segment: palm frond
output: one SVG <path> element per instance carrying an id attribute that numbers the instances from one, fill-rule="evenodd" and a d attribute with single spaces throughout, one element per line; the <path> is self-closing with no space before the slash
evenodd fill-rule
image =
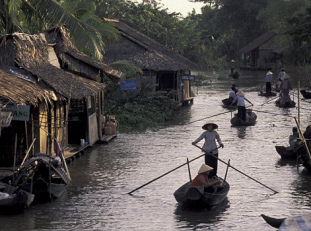
<path id="1" fill-rule="evenodd" d="M 127 78 L 131 78 L 143 73 L 143 71 L 138 67 L 131 62 L 126 60 L 121 60 L 108 64 L 114 69 L 120 71 L 126 74 Z"/>
<path id="2" fill-rule="evenodd" d="M 101 34 L 93 27 L 85 24 L 74 15 L 65 9 L 59 4 L 54 0 L 28 0 L 36 9 L 38 14 L 40 14 L 44 18 L 46 22 L 53 24 L 65 24 L 68 29 L 69 29 L 72 40 L 79 50 L 94 57 L 99 60 L 101 60 L 104 46 L 103 40 Z"/>

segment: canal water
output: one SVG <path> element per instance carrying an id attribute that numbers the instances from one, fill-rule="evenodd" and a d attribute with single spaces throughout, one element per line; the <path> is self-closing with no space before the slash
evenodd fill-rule
<path id="1" fill-rule="evenodd" d="M 265 73 L 245 73 L 237 79 L 230 78 L 225 74 L 210 74 L 211 79 L 208 86 L 192 87 L 196 95 L 193 105 L 184 108 L 174 121 L 167 123 L 156 130 L 149 130 L 145 132 L 119 133 L 116 139 L 106 145 L 95 145 L 84 154 L 69 165 L 72 181 L 63 195 L 51 203 L 33 205 L 23 213 L 16 215 L 0 216 L 0 230 L 109 230 L 139 230 L 143 231 L 176 230 L 275 230 L 262 220 L 261 214 L 279 218 L 301 215 L 311 212 L 311 177 L 302 166 L 297 166 L 296 161 L 282 161 L 275 149 L 276 145 L 289 146 L 288 138 L 296 124 L 294 117 L 299 117 L 297 108 L 284 109 L 276 107 L 274 103 L 275 99 L 258 96 L 258 88 L 263 85 Z M 226 162 L 230 160 L 232 166 L 249 176 L 242 175 L 230 167 L 226 178 L 231 187 L 226 200 L 214 209 L 194 211 L 182 209 L 175 200 L 173 194 L 176 189 L 189 180 L 189 173 L 186 165 L 150 183 L 129 195 L 129 192 L 166 173 L 173 169 L 202 154 L 201 150 L 191 144 L 203 131 L 201 127 L 207 121 L 212 121 L 218 124 L 218 131 L 225 147 L 219 150 L 219 158 Z M 258 116 L 256 126 L 246 127 L 232 127 L 230 121 L 232 114 L 228 109 L 222 107 L 222 99 L 227 98 L 233 82 L 246 93 L 246 97 L 254 104 L 253 109 Z M 301 100 L 300 120 L 303 132 L 310 121 L 310 101 Z M 204 160 L 203 157 L 190 163 L 191 175 L 193 179 Z M 218 175 L 224 177 L 227 165 L 219 162 Z M 297 80 L 291 79 L 296 91 L 294 99 L 297 103 Z M 248 177 L 258 180 L 260 184 Z M 203 146 L 203 140 L 198 145 Z"/>

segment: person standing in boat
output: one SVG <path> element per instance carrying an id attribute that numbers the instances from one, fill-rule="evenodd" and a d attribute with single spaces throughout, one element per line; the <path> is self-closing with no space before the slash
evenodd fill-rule
<path id="1" fill-rule="evenodd" d="M 269 70 L 266 74 L 265 80 L 266 84 L 266 93 L 269 93 L 267 94 L 271 93 L 271 87 L 272 77 L 273 73 L 270 71 Z"/>
<path id="2" fill-rule="evenodd" d="M 253 105 L 245 96 L 245 94 L 242 90 L 240 91 L 236 94 L 236 97 L 233 101 L 230 106 L 234 105 L 232 104 L 236 102 L 237 102 L 238 109 L 238 113 L 237 116 L 241 118 L 244 121 L 246 121 L 246 111 L 245 104 L 244 100 L 245 100 L 251 104 L 253 107 Z"/>
<path id="3" fill-rule="evenodd" d="M 217 131 L 214 130 L 218 128 L 218 125 L 212 122 L 207 122 L 206 124 L 202 126 L 202 129 L 207 130 L 201 134 L 192 144 L 194 145 L 196 144 L 204 138 L 205 142 L 202 148 L 206 153 L 205 156 L 205 163 L 206 165 L 210 165 L 213 169 L 213 170 L 210 174 L 211 178 L 212 177 L 217 175 L 218 159 L 218 152 L 216 143 L 216 139 L 218 143 L 222 149 L 224 146 Z"/>
<path id="4" fill-rule="evenodd" d="M 283 81 L 283 79 L 285 72 L 284 68 L 282 68 L 278 75 L 278 80 Z"/>
<path id="5" fill-rule="evenodd" d="M 221 183 L 218 179 L 208 179 L 211 177 L 209 176 L 210 172 L 214 169 L 210 166 L 205 164 L 202 164 L 198 172 L 198 174 L 194 179 L 191 184 L 191 186 L 200 187 L 200 186 L 204 186 L 204 191 L 209 192 L 214 192 L 216 188 L 212 187 L 218 185 Z"/>
<path id="6" fill-rule="evenodd" d="M 280 92 L 281 100 L 281 104 L 290 103 L 291 101 L 289 94 L 289 91 L 293 89 L 292 88 L 291 84 L 289 80 L 289 75 L 285 73 L 284 72 L 283 80 L 281 84 L 280 85 L 281 94 Z"/>
<path id="7" fill-rule="evenodd" d="M 234 90 L 235 94 L 239 91 L 235 84 L 232 84 L 232 89 Z"/>
<path id="8" fill-rule="evenodd" d="M 231 89 L 230 93 L 229 91 L 228 105 L 230 103 L 231 104 L 236 96 L 235 87 L 236 86 L 232 86 Z"/>

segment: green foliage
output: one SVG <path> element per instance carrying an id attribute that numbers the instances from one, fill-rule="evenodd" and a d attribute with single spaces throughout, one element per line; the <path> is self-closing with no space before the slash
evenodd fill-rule
<path id="1" fill-rule="evenodd" d="M 105 114 L 114 114 L 118 122 L 118 129 L 124 132 L 135 131 L 139 131 L 157 127 L 162 124 L 166 121 L 173 119 L 175 114 L 178 110 L 180 108 L 180 104 L 173 99 L 166 93 L 162 93 L 142 94 L 134 96 L 133 94 L 124 93 L 122 96 L 112 98 L 110 97 L 105 99 Z"/>
<path id="2" fill-rule="evenodd" d="M 72 40 L 79 50 L 100 60 L 102 59 L 102 54 L 104 51 L 104 45 L 106 41 L 116 40 L 118 36 L 117 31 L 112 25 L 98 18 L 94 13 L 95 5 L 84 0 L 68 1 L 60 1 L 62 4 L 54 0 L 13 0 L 9 1 L 5 0 L 0 0 L 0 33 L 4 34 L 7 33 L 19 32 L 36 33 L 48 28 L 49 26 L 57 24 L 65 24 L 68 29 L 69 29 Z"/>

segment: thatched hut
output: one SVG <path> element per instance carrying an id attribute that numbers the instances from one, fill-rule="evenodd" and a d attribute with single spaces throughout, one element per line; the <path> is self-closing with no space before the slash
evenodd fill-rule
<path id="1" fill-rule="evenodd" d="M 41 96 L 40 100 L 37 100 L 36 104 L 32 103 L 30 119 L 27 124 L 25 133 L 32 133 L 28 135 L 29 140 L 26 146 L 36 137 L 34 152 L 51 152 L 53 145 L 52 139 L 54 138 L 60 141 L 64 148 L 68 144 L 79 144 L 82 138 L 91 145 L 99 139 L 102 134 L 101 112 L 102 112 L 104 84 L 94 80 L 88 73 L 62 69 L 58 61 L 61 60 L 54 51 L 55 44 L 49 44 L 46 38 L 47 34 L 42 33 L 31 35 L 20 33 L 14 33 L 0 38 L 0 68 L 8 75 L 15 76 L 16 79 L 23 79 L 23 81 L 30 81 L 37 90 L 36 94 L 29 94 L 28 98 L 35 98 L 36 95 L 44 93 L 46 97 Z M 115 80 L 121 78 L 122 74 L 108 68 L 105 73 L 106 64 L 97 64 L 101 69 L 94 72 L 100 73 L 101 71 Z M 9 89 L 17 94 L 12 84 Z M 81 66 L 88 65 L 81 61 Z M 89 62 L 93 60 L 88 56 Z M 93 69 L 94 65 L 88 69 Z M 17 104 L 22 102 L 13 102 Z"/>
<path id="2" fill-rule="evenodd" d="M 113 24 L 117 28 L 121 35 L 121 38 L 116 42 L 109 42 L 105 48 L 104 61 L 110 63 L 122 60 L 126 60 L 131 62 L 140 68 L 144 73 L 142 78 L 147 78 L 152 86 L 154 86 L 153 91 L 168 91 L 175 90 L 177 93 L 175 99 L 182 103 L 192 101 L 193 99 L 190 95 L 190 81 L 193 80 L 193 76 L 191 76 L 191 72 L 200 69 L 197 65 L 188 59 L 181 55 L 157 42 L 144 34 L 134 29 L 122 22 L 117 20 L 105 19 L 107 21 Z"/>
<path id="3" fill-rule="evenodd" d="M 0 69 L 0 137 L 0 143 L 1 149 L 0 162 L 1 166 L 9 166 L 13 164 L 14 152 L 16 155 L 17 159 L 22 159 L 26 149 L 28 149 L 31 136 L 32 136 L 31 131 L 37 128 L 27 123 L 32 118 L 29 112 L 44 102 L 53 102 L 53 96 L 45 89 L 41 88 L 30 80 L 23 79 L 21 74 L 11 69 L 9 69 L 10 74 Z M 4 123 L 8 116 L 12 116 L 8 124 Z M 20 78 L 15 76 L 20 76 Z"/>
<path id="4" fill-rule="evenodd" d="M 281 68 L 282 64 L 282 53 L 283 49 L 277 46 L 276 40 L 276 31 L 272 30 L 269 30 L 245 46 L 239 51 L 241 55 L 241 60 L 240 69 L 245 70 L 268 70 L 277 69 Z"/>
<path id="5" fill-rule="evenodd" d="M 52 27 L 44 32 L 48 43 L 52 45 L 53 49 L 57 56 L 63 69 L 68 69 L 82 73 L 92 79 L 99 82 L 103 82 L 104 77 L 106 76 L 116 83 L 119 83 L 125 76 L 122 72 L 115 70 L 108 65 L 102 62 L 100 62 L 81 52 L 74 46 L 70 39 L 69 33 L 64 25 L 59 25 Z"/>

